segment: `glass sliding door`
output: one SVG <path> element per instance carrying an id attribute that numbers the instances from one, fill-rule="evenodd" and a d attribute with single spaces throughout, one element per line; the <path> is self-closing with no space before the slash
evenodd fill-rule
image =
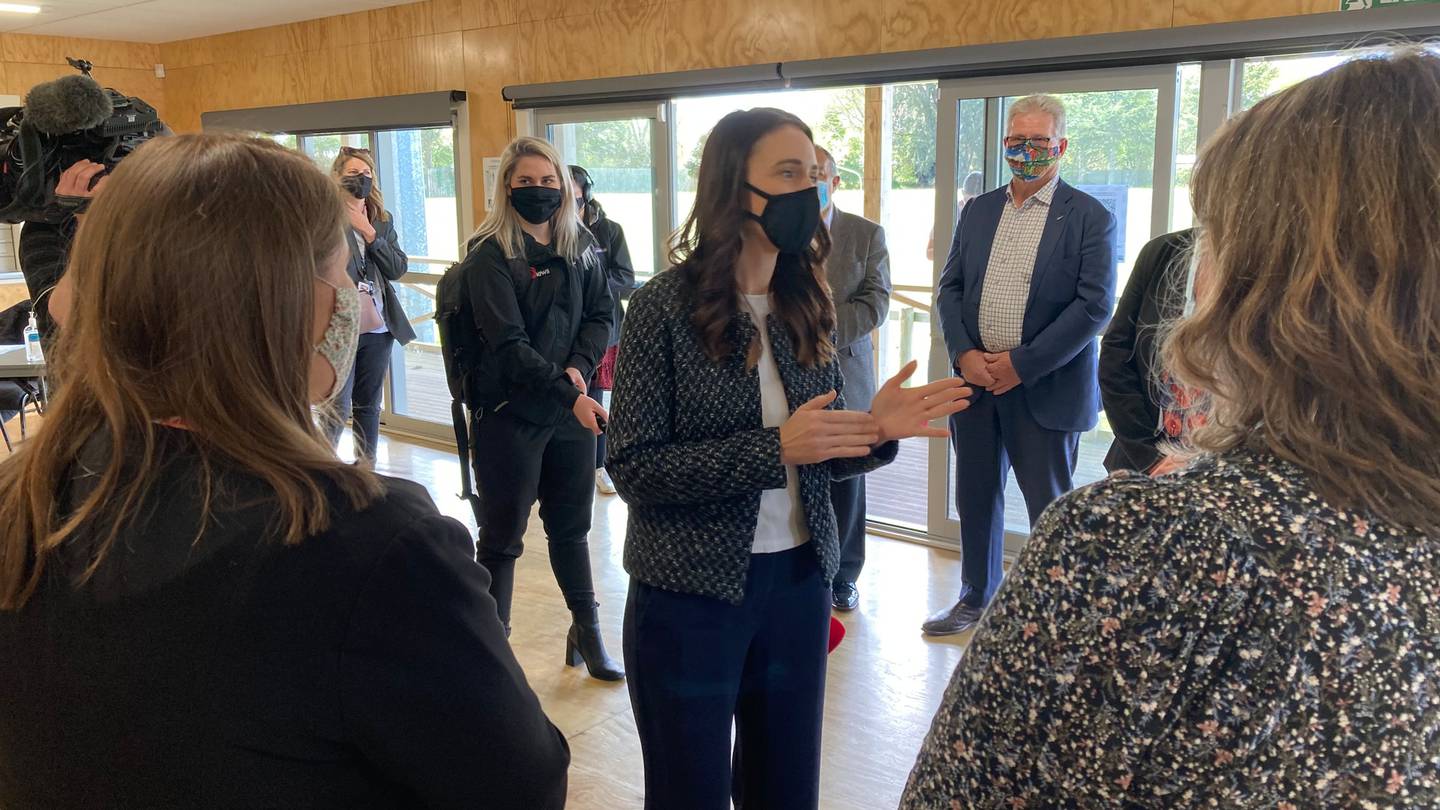
<path id="1" fill-rule="evenodd" d="M 376 135 L 376 155 L 385 202 L 410 263 L 407 274 L 392 285 L 417 338 L 393 352 L 385 415 L 386 425 L 404 432 L 443 438 L 450 437 L 450 396 L 434 320 L 435 287 L 445 269 L 462 258 L 462 241 L 467 234 L 461 233 L 455 157 L 455 132 L 453 126 L 379 131 Z"/>
<path id="2" fill-rule="evenodd" d="M 575 110 L 548 110 L 536 114 L 536 131 L 554 144 L 567 164 L 583 166 L 593 179 L 595 200 L 602 206 L 607 217 L 622 226 L 638 279 L 643 281 L 664 268 L 670 217 L 669 198 L 661 191 L 668 186 L 669 138 L 662 113 L 663 105 L 650 103 Z"/>
<path id="3" fill-rule="evenodd" d="M 1139 250 L 1149 239 L 1170 229 L 1180 73 L 1175 66 L 946 82 L 940 85 L 939 174 L 954 183 L 955 193 L 936 198 L 936 245 L 950 245 L 959 211 L 977 187 L 992 190 L 1009 181 L 1000 144 L 1007 112 L 1017 99 L 1033 93 L 1051 93 L 1067 105 L 1069 148 L 1060 172 L 1063 180 L 1100 200 L 1116 217 L 1117 296 L 1124 286 Z M 954 495 L 956 486 L 964 486 L 964 470 L 957 467 L 950 442 L 938 441 L 931 445 L 930 484 L 930 530 L 945 538 L 958 539 L 959 528 Z M 1075 484 L 1082 485 L 1105 477 L 1102 461 L 1113 438 L 1102 413 L 1099 427 L 1082 437 Z M 1006 492 L 1006 529 L 1017 543 L 1030 529 L 1024 501 L 1011 475 Z M 951 372 L 941 329 L 932 329 L 931 376 Z M 936 285 L 946 257 L 937 246 L 933 268 Z"/>
<path id="4" fill-rule="evenodd" d="M 881 216 L 890 262 L 892 291 L 889 315 L 875 335 L 878 381 L 884 381 L 899 372 L 911 359 L 920 361 L 912 385 L 929 382 L 929 356 L 935 322 L 933 315 L 933 255 L 946 252 L 946 244 L 935 244 L 934 213 L 937 184 L 936 157 L 936 115 L 939 91 L 936 81 L 885 86 L 882 91 L 881 144 L 881 163 Z M 931 443 L 924 439 L 906 439 L 896 461 L 866 476 L 868 518 L 874 523 L 922 533 L 928 530 L 928 474 Z"/>

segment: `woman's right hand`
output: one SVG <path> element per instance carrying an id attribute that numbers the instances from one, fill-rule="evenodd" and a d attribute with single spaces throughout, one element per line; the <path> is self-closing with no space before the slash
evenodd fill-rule
<path id="1" fill-rule="evenodd" d="M 579 423 L 598 437 L 604 432 L 600 422 L 608 421 L 608 411 L 595 400 L 582 393 L 576 400 L 572 408 L 572 412 Z"/>
<path id="2" fill-rule="evenodd" d="M 845 410 L 825 410 L 838 396 L 833 390 L 800 406 L 780 428 L 782 463 L 787 466 L 814 464 L 837 458 L 855 458 L 868 456 L 880 437 L 878 426 L 871 414 Z"/>

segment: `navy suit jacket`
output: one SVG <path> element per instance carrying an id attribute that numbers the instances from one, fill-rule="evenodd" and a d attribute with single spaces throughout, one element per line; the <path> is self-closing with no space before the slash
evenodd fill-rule
<path id="1" fill-rule="evenodd" d="M 1100 202 L 1062 181 L 1057 186 L 1037 253 L 1022 329 L 1022 345 L 1011 352 L 1011 360 L 1027 393 L 1027 400 L 1035 422 L 1051 430 L 1079 432 L 1095 428 L 1100 410 L 1096 339 L 1111 317 L 1117 280 L 1113 243 L 1116 219 Z M 972 200 L 963 208 L 937 292 L 937 308 L 952 367 L 963 353 L 975 349 L 986 350 L 980 340 L 979 319 L 981 295 L 994 239 L 1007 199 L 1005 186 Z"/>

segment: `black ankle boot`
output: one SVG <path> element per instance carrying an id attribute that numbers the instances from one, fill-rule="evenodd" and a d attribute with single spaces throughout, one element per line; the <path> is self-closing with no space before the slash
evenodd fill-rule
<path id="1" fill-rule="evenodd" d="M 566 666 L 577 667 L 583 662 L 592 678 L 604 681 L 618 681 L 625 677 L 624 668 L 607 654 L 598 624 L 596 605 L 588 610 L 573 610 L 574 620 L 567 635 L 566 652 Z"/>

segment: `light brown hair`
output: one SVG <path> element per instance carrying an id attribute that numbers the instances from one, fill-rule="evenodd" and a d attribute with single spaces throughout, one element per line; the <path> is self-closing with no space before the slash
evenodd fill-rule
<path id="1" fill-rule="evenodd" d="M 1305 468 L 1321 495 L 1344 508 L 1365 508 L 1395 523 L 1429 532 L 1440 529 L 1440 215 L 1440 57 L 1424 49 L 1403 47 L 1364 56 L 1269 98 L 1229 123 L 1206 147 L 1196 171 L 1193 191 L 1199 230 L 1201 292 L 1195 314 L 1179 324 L 1166 341 L 1166 365 L 1181 378 L 1213 394 L 1209 424 L 1193 437 L 1200 450 L 1223 452 L 1242 447 L 1260 448 Z"/>
<path id="2" fill-rule="evenodd" d="M 74 301 L 50 363 L 62 384 L 37 434 L 0 467 L 0 609 L 19 609 L 33 593 L 52 558 L 83 529 L 101 531 L 85 577 L 91 577 L 159 474 L 157 420 L 182 419 L 200 456 L 202 495 L 207 519 L 216 469 L 241 470 L 273 489 L 275 525 L 287 544 L 327 529 L 333 513 L 328 493 L 339 492 L 358 509 L 380 494 L 378 479 L 337 459 L 312 422 L 309 385 L 317 275 L 343 249 L 341 196 L 338 187 L 305 157 L 266 140 L 238 136 L 186 135 L 149 141 L 118 166 L 79 228 L 67 271 Z M 61 484 L 73 470 L 83 448 L 99 436 L 109 455 L 92 492 L 72 508 L 62 505 Z"/>
<path id="3" fill-rule="evenodd" d="M 371 222 L 388 221 L 390 216 L 383 203 L 383 195 L 380 190 L 378 170 L 373 154 L 369 149 L 346 146 L 341 146 L 336 158 L 332 163 L 331 174 L 337 181 L 342 178 L 345 166 L 351 159 L 358 159 L 367 165 L 371 172 L 372 182 L 370 194 L 366 199 L 367 216 Z"/>
<path id="4" fill-rule="evenodd" d="M 767 134 L 786 126 L 795 127 L 814 143 L 811 129 L 795 115 L 771 107 L 732 112 L 721 119 L 707 137 L 699 169 L 696 198 L 692 211 L 674 238 L 670 259 L 694 302 L 692 321 L 707 357 L 717 363 L 735 349 L 729 342 L 729 323 L 739 310 L 735 269 L 741 250 L 748 211 L 747 164 L 755 145 Z M 821 366 L 833 361 L 837 350 L 832 339 L 837 320 L 824 266 L 831 248 L 828 228 L 819 226 L 814 239 L 801 256 L 781 254 L 771 283 L 776 315 L 785 325 L 795 343 L 797 359 L 806 366 Z M 751 366 L 758 362 L 761 349 L 758 331 L 747 350 Z"/>

